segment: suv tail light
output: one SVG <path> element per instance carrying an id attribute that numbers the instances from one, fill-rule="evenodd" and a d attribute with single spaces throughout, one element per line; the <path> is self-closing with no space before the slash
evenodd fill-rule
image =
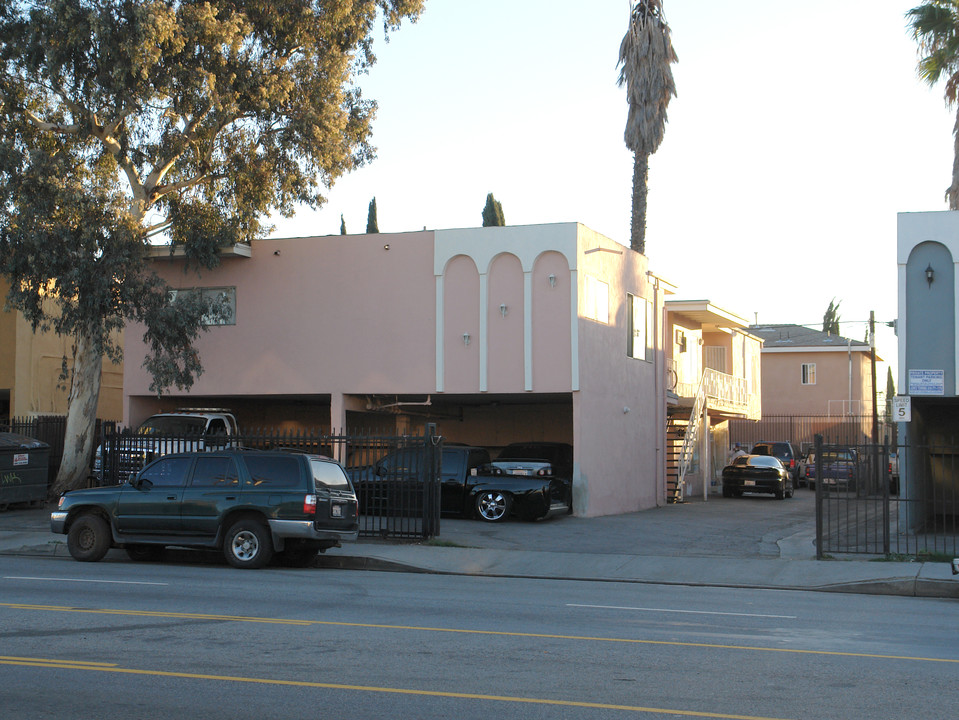
<path id="1" fill-rule="evenodd" d="M 316 510 L 317 498 L 316 494 L 308 494 L 304 496 L 303 512 L 306 514 L 314 515 Z"/>
<path id="2" fill-rule="evenodd" d="M 545 477 L 553 474 L 552 466 L 546 466 L 541 468 L 537 471 L 537 475 L 541 477 Z"/>

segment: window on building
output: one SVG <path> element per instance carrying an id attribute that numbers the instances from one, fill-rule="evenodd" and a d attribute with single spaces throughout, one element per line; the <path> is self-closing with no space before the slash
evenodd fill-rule
<path id="1" fill-rule="evenodd" d="M 175 302 L 179 299 L 184 299 L 197 292 L 201 293 L 202 298 L 210 302 L 213 311 L 202 318 L 203 325 L 235 325 L 236 307 L 236 287 L 220 287 L 218 288 L 194 288 L 170 290 L 170 302 Z"/>
<path id="2" fill-rule="evenodd" d="M 586 302 L 585 311 L 585 316 L 589 319 L 608 324 L 609 322 L 609 287 L 607 283 L 587 275 L 585 279 Z"/>
<path id="3" fill-rule="evenodd" d="M 801 383 L 804 385 L 816 385 L 816 363 L 803 363 L 801 367 Z"/>
<path id="4" fill-rule="evenodd" d="M 705 346 L 704 350 L 706 367 L 722 373 L 727 374 L 726 349 L 724 346 Z"/>
<path id="5" fill-rule="evenodd" d="M 642 297 L 627 294 L 628 322 L 627 354 L 630 357 L 647 361 L 652 361 L 653 348 L 652 305 Z"/>

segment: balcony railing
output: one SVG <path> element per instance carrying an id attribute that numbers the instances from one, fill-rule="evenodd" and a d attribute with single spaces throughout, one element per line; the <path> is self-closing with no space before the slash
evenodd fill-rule
<path id="1" fill-rule="evenodd" d="M 736 377 L 708 368 L 704 370 L 703 377 L 695 383 L 685 382 L 676 360 L 670 359 L 667 362 L 667 387 L 681 398 L 692 400 L 696 395 L 701 381 L 704 386 L 709 409 L 738 414 L 751 415 L 751 406 L 755 404 L 749 393 L 745 378 Z"/>

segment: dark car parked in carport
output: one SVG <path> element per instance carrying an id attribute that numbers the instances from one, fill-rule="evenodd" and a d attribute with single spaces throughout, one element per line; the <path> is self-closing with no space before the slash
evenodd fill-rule
<path id="1" fill-rule="evenodd" d="M 724 497 L 741 497 L 744 492 L 755 493 L 772 493 L 778 499 L 793 496 L 794 488 L 791 476 L 778 459 L 768 455 L 744 455 L 734 459 L 731 464 L 724 468 L 722 474 L 722 492 Z"/>
<path id="2" fill-rule="evenodd" d="M 548 463 L 541 465 L 538 470 L 548 468 L 550 472 L 506 472 L 491 465 L 488 451 L 484 448 L 450 444 L 443 447 L 440 460 L 441 513 L 473 517 L 489 522 L 502 522 L 514 514 L 525 519 L 536 519 L 560 512 L 568 511 L 570 499 L 568 484 L 555 477 Z M 419 447 L 397 449 L 369 467 L 351 469 L 350 474 L 358 493 L 361 514 L 414 516 L 423 510 L 423 485 L 426 475 L 424 466 L 425 450 Z"/>

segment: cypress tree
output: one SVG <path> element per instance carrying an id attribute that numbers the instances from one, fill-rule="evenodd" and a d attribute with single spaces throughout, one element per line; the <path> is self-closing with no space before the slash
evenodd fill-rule
<path id="1" fill-rule="evenodd" d="M 344 217 L 341 213 L 341 217 L 340 234 L 343 235 L 348 235 L 347 231 Z"/>
<path id="2" fill-rule="evenodd" d="M 374 197 L 369 204 L 368 217 L 366 232 L 368 234 L 374 234 L 379 233 L 377 215 L 376 199 Z"/>
<path id="3" fill-rule="evenodd" d="M 492 193 L 488 193 L 485 206 L 482 213 L 483 221 L 483 227 L 498 226 L 505 226 L 505 217 L 503 212 L 501 203 L 495 199 Z"/>

